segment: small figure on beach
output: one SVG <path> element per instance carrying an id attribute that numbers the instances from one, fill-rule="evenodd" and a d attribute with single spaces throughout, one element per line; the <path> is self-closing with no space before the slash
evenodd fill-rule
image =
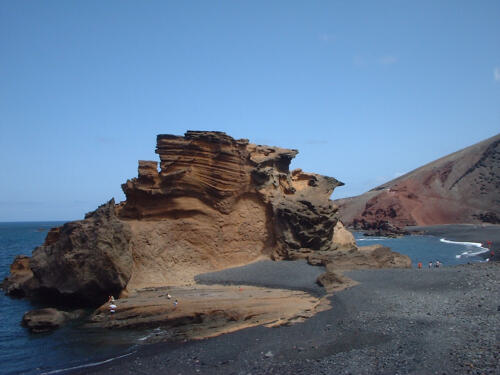
<path id="1" fill-rule="evenodd" d="M 438 268 L 442 265 L 441 264 L 439 260 L 437 260 L 435 264 L 435 267 Z"/>
<path id="2" fill-rule="evenodd" d="M 168 292 L 167 294 L 167 299 L 171 299 L 172 298 L 170 294 Z"/>
<path id="3" fill-rule="evenodd" d="M 422 269 L 422 262 L 419 262 L 417 266 L 418 266 L 418 269 Z"/>
<path id="4" fill-rule="evenodd" d="M 432 261 L 428 263 L 430 264 L 427 266 L 431 269 L 433 266 L 433 262 Z"/>
<path id="5" fill-rule="evenodd" d="M 176 308 L 178 304 L 178 300 L 176 299 L 174 302 L 174 308 Z"/>
<path id="6" fill-rule="evenodd" d="M 116 307 L 114 296 L 110 295 L 108 300 L 109 308 L 110 313 L 113 314 L 115 313 L 117 306 Z"/>

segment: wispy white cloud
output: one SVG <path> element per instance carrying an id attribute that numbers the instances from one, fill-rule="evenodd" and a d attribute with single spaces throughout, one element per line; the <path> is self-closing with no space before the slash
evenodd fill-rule
<path id="1" fill-rule="evenodd" d="M 386 55 L 377 59 L 377 62 L 382 65 L 391 65 L 397 63 L 398 61 L 397 57 L 396 57 L 392 55 Z"/>
<path id="2" fill-rule="evenodd" d="M 494 77 L 495 81 L 496 81 L 500 82 L 500 67 L 495 67 L 494 71 L 493 74 L 494 72 Z"/>
<path id="3" fill-rule="evenodd" d="M 323 33 L 318 36 L 319 40 L 324 41 L 322 42 L 329 43 L 333 42 L 338 38 L 333 34 L 327 33 Z"/>

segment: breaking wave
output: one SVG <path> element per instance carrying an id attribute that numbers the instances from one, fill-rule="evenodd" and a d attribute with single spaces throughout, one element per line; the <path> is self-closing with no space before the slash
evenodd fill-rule
<path id="1" fill-rule="evenodd" d="M 55 370 L 48 372 L 43 373 L 40 375 L 47 375 L 59 373 L 68 371 L 73 370 L 97 366 L 103 364 L 122 358 L 129 356 L 137 352 L 135 351 L 130 353 L 129 353 L 119 356 L 110 358 L 106 360 L 102 361 L 85 364 L 68 368 Z"/>
<path id="2" fill-rule="evenodd" d="M 460 245 L 466 246 L 466 250 L 460 254 L 456 255 L 456 258 L 469 257 L 476 256 L 485 253 L 489 251 L 489 249 L 482 246 L 482 243 L 470 242 L 463 242 L 447 240 L 441 237 L 440 242 L 441 242 L 449 244 Z"/>

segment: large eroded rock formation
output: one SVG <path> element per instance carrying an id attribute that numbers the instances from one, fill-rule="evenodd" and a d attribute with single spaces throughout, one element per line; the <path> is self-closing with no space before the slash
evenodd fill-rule
<path id="1" fill-rule="evenodd" d="M 131 237 L 131 232 L 127 223 L 116 218 L 114 201 L 112 200 L 85 216 L 84 220 L 70 222 L 49 232 L 44 243 L 33 251 L 32 258 L 18 256 L 11 267 L 11 275 L 3 282 L 3 287 L 7 293 L 16 296 L 45 300 L 57 304 L 84 305 L 93 305 L 103 301 L 111 294 L 117 295 L 126 287 L 131 275 L 133 262 L 129 244 Z"/>
<path id="2" fill-rule="evenodd" d="M 236 140 L 220 132 L 201 132 L 189 131 L 184 136 L 158 135 L 156 151 L 160 158 L 160 169 L 155 161 L 140 161 L 138 177 L 128 181 L 122 186 L 127 200 L 117 205 L 112 200 L 86 216 L 84 220 L 69 223 L 50 231 L 43 245 L 35 249 L 31 258 L 18 258 L 3 286 L 8 293 L 83 305 L 101 304 L 111 294 L 132 295 L 139 289 L 169 285 L 190 285 L 196 274 L 251 262 L 260 258 L 295 259 L 318 252 L 322 254 L 338 251 L 357 251 L 353 236 L 343 228 L 337 217 L 337 207 L 329 198 L 335 187 L 343 184 L 335 179 L 299 170 L 289 171 L 289 164 L 298 151 L 274 147 L 255 145 L 245 140 Z"/>
<path id="3" fill-rule="evenodd" d="M 252 144 L 243 139 L 236 140 L 220 132 L 190 132 L 184 136 L 158 135 L 156 151 L 160 158 L 160 165 L 153 161 L 140 161 L 138 177 L 128 181 L 122 186 L 127 198 L 118 208 L 118 215 L 130 225 L 134 234 L 131 242 L 135 269 L 127 289 L 137 289 L 146 286 L 158 286 L 191 280 L 198 273 L 247 263 L 263 256 L 286 260 L 293 251 L 312 250 L 328 250 L 354 245 L 354 239 L 338 245 L 332 241 L 334 228 L 337 223 L 336 207 L 329 198 L 334 188 L 342 184 L 335 179 L 296 170 L 290 173 L 289 164 L 298 152 L 294 150 Z"/>

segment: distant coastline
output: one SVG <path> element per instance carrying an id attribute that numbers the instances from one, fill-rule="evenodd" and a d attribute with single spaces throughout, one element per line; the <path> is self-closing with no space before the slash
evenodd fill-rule
<path id="1" fill-rule="evenodd" d="M 488 241 L 492 241 L 491 249 L 498 253 L 500 250 L 500 225 L 496 224 L 442 224 L 444 225 L 422 226 L 416 226 L 406 227 L 407 230 L 414 233 L 417 232 L 438 237 L 443 237 L 449 240 L 456 241 L 464 241 L 480 243 L 484 245 Z M 498 260 L 498 254 L 496 254 L 496 260 Z"/>

